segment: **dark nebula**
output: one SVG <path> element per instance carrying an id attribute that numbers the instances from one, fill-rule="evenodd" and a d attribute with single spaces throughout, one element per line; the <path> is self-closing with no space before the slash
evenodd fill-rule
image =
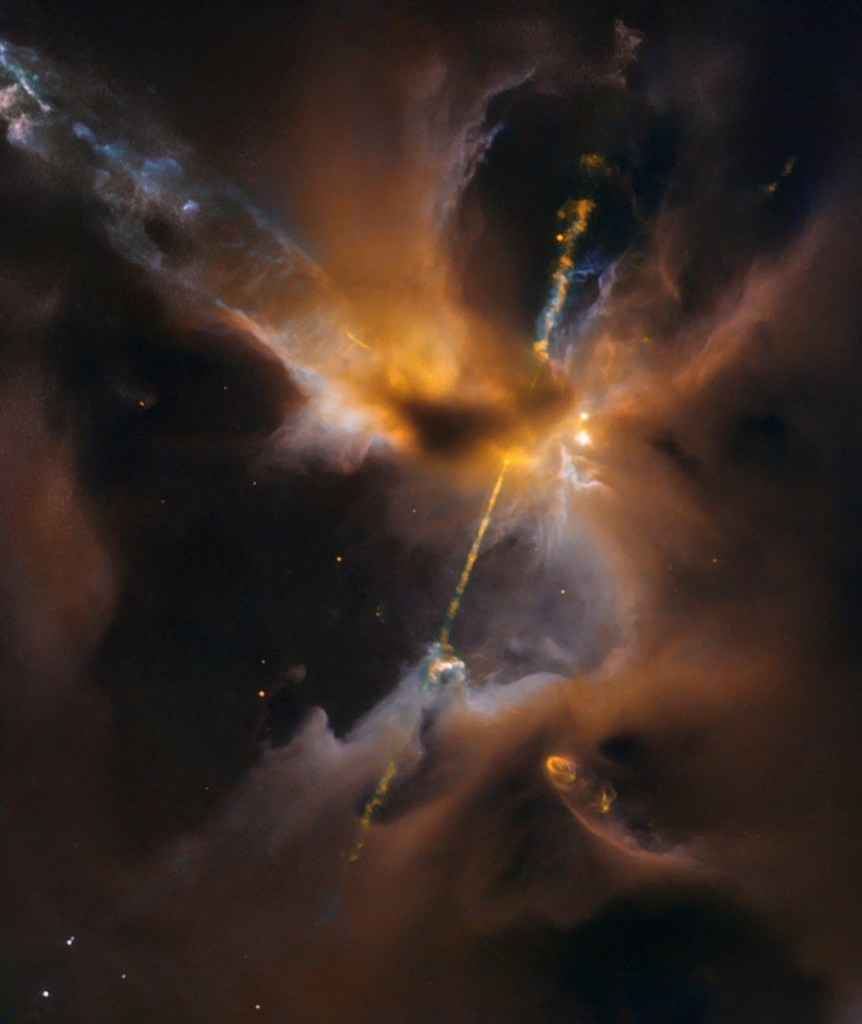
<path id="1" fill-rule="evenodd" d="M 0 11 L 0 684 L 0 1020 L 5 1024 L 564 1024 L 852 1024 L 862 1017 L 862 446 L 862 229 L 858 10 L 844 3 L 351 3 L 41 3 Z"/>

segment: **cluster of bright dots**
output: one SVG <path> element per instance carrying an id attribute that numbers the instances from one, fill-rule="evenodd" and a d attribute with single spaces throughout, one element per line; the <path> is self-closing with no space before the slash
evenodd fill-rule
<path id="1" fill-rule="evenodd" d="M 57 993 L 52 991 L 48 988 L 44 988 L 40 991 L 39 995 L 41 999 L 46 1000 L 50 999 Z M 64 944 L 67 948 L 71 948 L 75 945 L 76 939 L 76 935 L 70 935 L 64 940 Z M 129 977 L 125 971 L 120 974 L 120 979 L 124 981 Z"/>
<path id="2" fill-rule="evenodd" d="M 575 435 L 575 442 L 581 447 L 588 447 L 592 442 L 592 438 L 585 426 L 589 420 L 590 416 L 589 412 L 583 411 L 579 413 L 580 428 Z"/>

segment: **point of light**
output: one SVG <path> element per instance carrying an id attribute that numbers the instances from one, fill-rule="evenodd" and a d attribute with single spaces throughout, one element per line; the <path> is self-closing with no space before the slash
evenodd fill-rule
<path id="1" fill-rule="evenodd" d="M 585 430 L 579 430 L 575 437 L 576 443 L 581 447 L 586 447 L 592 444 L 592 439 L 589 433 Z"/>

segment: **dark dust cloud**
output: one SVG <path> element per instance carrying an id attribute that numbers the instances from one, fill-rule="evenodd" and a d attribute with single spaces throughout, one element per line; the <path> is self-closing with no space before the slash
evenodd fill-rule
<path id="1" fill-rule="evenodd" d="M 852 3 L 704 3 L 113 3 L 4 5 L 0 19 L 0 1021 L 10 1024 L 730 1024 L 853 1024 L 862 1019 L 862 201 L 860 197 L 860 26 Z"/>

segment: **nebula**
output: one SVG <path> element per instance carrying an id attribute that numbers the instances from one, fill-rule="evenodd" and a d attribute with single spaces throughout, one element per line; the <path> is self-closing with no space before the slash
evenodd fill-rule
<path id="1" fill-rule="evenodd" d="M 2 313 L 0 432 L 0 1020 L 81 1024 L 479 1024 L 719 1024 L 770 1021 L 851 1024 L 862 1014 L 862 762 L 859 333 L 862 322 L 858 18 L 843 4 L 377 3 L 313 0 L 294 5 L 45 3 L 5 8 L 0 21 L 0 309 Z"/>

